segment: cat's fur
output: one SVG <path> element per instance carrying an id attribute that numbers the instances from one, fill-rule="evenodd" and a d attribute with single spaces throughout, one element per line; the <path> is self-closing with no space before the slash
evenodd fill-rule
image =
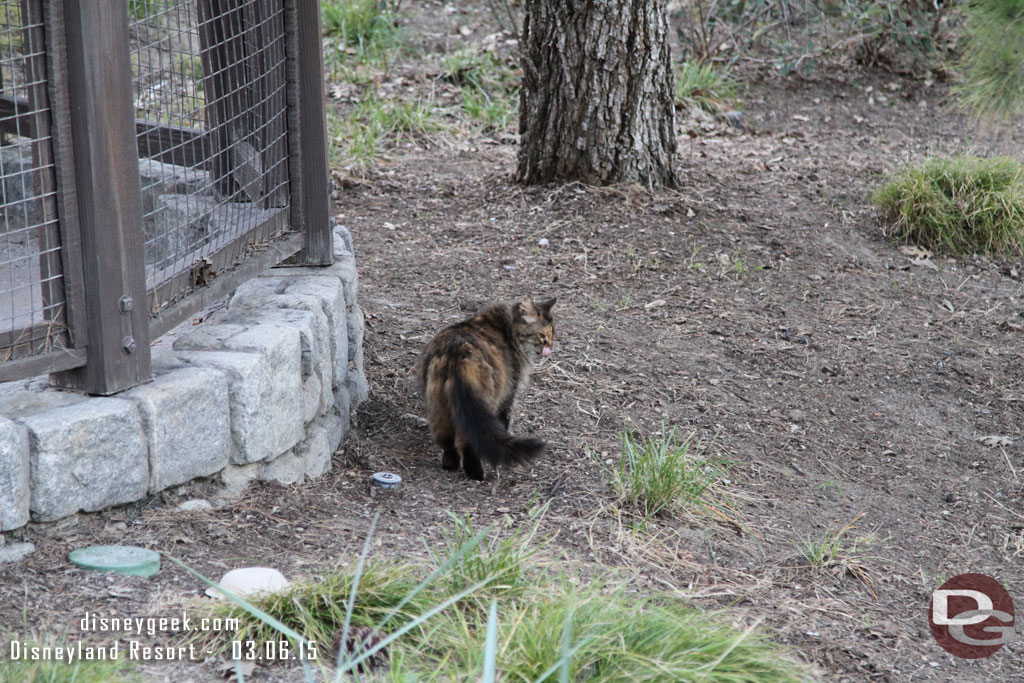
<path id="1" fill-rule="evenodd" d="M 432 438 L 442 450 L 442 468 L 456 471 L 461 465 L 468 477 L 481 481 L 484 477 L 481 459 L 496 466 L 525 465 L 541 454 L 545 446 L 539 438 L 512 437 L 508 431 L 510 414 L 516 392 L 527 383 L 531 369 L 537 359 L 550 354 L 554 328 L 551 312 L 555 298 L 538 304 L 527 298 L 518 302 L 494 304 L 471 318 L 447 327 L 429 342 L 420 357 L 417 372 L 424 394 Z"/>

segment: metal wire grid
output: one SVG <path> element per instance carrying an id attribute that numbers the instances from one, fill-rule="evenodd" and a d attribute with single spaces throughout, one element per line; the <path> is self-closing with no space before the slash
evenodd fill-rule
<path id="1" fill-rule="evenodd" d="M 281 232 L 281 220 L 288 203 L 284 0 L 134 0 L 129 3 L 134 88 L 143 203 L 147 288 L 154 293 L 154 308 L 166 306 L 195 286 L 218 254 L 220 264 L 230 265 L 244 257 L 253 244 Z"/>
<path id="2" fill-rule="evenodd" d="M 68 346 L 59 235 L 56 213 L 55 169 L 53 163 L 41 3 L 36 0 L 1 0 L 0 5 L 0 363 Z"/>

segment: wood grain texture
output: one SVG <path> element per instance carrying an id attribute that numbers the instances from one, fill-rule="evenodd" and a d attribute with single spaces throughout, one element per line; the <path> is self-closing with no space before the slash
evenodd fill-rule
<path id="1" fill-rule="evenodd" d="M 146 315 L 141 200 L 128 42 L 128 17 L 122 0 L 65 0 L 65 33 L 68 68 L 68 88 L 75 169 L 75 181 L 82 250 L 88 354 L 86 367 L 51 376 L 51 381 L 61 386 L 104 395 L 114 393 L 149 379 L 151 372 L 148 321 Z M 129 295 L 136 305 L 128 313 L 120 310 L 119 299 Z M 134 352 L 125 352 L 122 340 L 134 339 Z"/>
<path id="2" fill-rule="evenodd" d="M 325 98 L 320 20 L 320 4 L 318 0 L 286 0 L 286 32 L 288 36 L 288 86 L 290 173 L 292 228 L 303 231 L 305 238 L 304 246 L 298 257 L 298 262 L 304 265 L 331 265 L 333 258 L 329 183 L 325 111 Z"/>

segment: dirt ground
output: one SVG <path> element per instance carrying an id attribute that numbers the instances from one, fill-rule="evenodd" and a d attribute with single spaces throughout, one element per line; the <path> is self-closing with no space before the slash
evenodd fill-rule
<path id="1" fill-rule="evenodd" d="M 136 506 L 25 529 L 7 540 L 32 540 L 38 550 L 21 564 L 0 566 L 0 624 L 13 630 L 74 633 L 85 611 L 166 616 L 202 592 L 199 583 L 169 563 L 155 580 L 93 575 L 68 568 L 66 552 L 87 543 L 131 543 L 159 549 L 214 577 L 235 565 L 270 565 L 294 578 L 353 557 L 375 509 L 383 510 L 375 555 L 426 558 L 454 514 L 471 514 L 476 524 L 521 522 L 536 501 L 551 500 L 540 533 L 553 535 L 566 568 L 620 567 L 633 572 L 641 589 L 676 592 L 703 609 L 727 608 L 740 625 L 764 619 L 761 627 L 827 680 L 1013 680 L 1021 676 L 1024 642 L 1019 639 L 984 661 L 957 660 L 940 649 L 927 631 L 929 594 L 946 578 L 970 570 L 995 576 L 1024 607 L 1024 456 L 1020 447 L 1024 377 L 1019 352 L 1024 312 L 1019 268 L 982 259 L 914 259 L 885 238 L 869 196 L 884 172 L 909 159 L 964 149 L 1021 156 L 1020 134 L 991 141 L 946 107 L 946 87 L 878 72 L 844 71 L 804 80 L 759 79 L 742 97 L 745 129 L 680 111 L 680 191 L 649 194 L 640 188 L 520 187 L 511 181 L 517 147 L 509 134 L 396 145 L 364 178 L 345 181 L 335 212 L 355 238 L 367 328 L 365 358 L 372 394 L 326 478 L 287 488 L 263 483 L 217 510 L 181 515 L 172 506 L 213 486 L 201 483 Z M 513 431 L 543 437 L 551 450 L 535 467 L 480 483 L 441 470 L 410 372 L 419 350 L 434 332 L 493 299 L 557 296 L 555 349 L 513 411 Z M 695 514 L 688 524 L 662 524 L 647 538 L 633 536 L 611 515 L 613 495 L 588 452 L 615 455 L 623 427 L 647 434 L 664 424 L 705 436 L 732 464 L 720 488 L 741 526 Z M 794 544 L 854 521 L 836 564 L 823 573 L 811 570 Z M 154 680 L 210 680 L 216 664 L 146 666 Z M 400 473 L 405 483 L 395 494 L 370 489 L 367 477 L 379 469 Z M 252 680 L 289 679 L 295 671 L 260 666 Z"/>

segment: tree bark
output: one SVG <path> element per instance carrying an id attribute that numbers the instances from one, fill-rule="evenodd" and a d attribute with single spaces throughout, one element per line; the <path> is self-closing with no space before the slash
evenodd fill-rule
<path id="1" fill-rule="evenodd" d="M 526 0 L 523 36 L 523 81 L 520 106 L 520 146 L 516 179 L 527 184 L 572 180 L 595 184 L 634 182 L 650 187 L 677 185 L 673 162 L 675 150 L 674 84 L 665 0 Z"/>

